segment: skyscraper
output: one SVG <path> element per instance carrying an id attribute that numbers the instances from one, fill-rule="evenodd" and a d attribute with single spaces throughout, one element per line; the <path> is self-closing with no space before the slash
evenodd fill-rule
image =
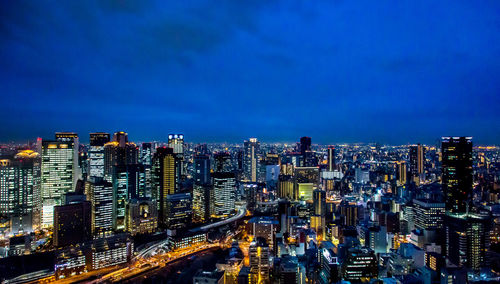
<path id="1" fill-rule="evenodd" d="M 446 211 L 450 213 L 466 213 L 469 200 L 472 190 L 472 137 L 442 137 L 442 185 L 446 200 Z"/>
<path id="2" fill-rule="evenodd" d="M 326 202 L 326 192 L 318 189 L 313 191 L 313 214 L 311 214 L 311 227 L 316 233 L 318 240 L 324 240 L 325 236 L 325 232 Z"/>
<path id="3" fill-rule="evenodd" d="M 87 201 L 56 206 L 54 208 L 54 235 L 53 233 L 54 246 L 58 247 L 62 247 L 70 245 L 74 245 L 80 243 L 90 240 L 92 235 L 91 230 L 91 203 Z"/>
<path id="4" fill-rule="evenodd" d="M 210 212 L 213 217 L 219 218 L 227 216 L 231 214 L 235 209 L 235 198 L 236 184 L 235 175 L 232 173 L 217 173 L 217 172 L 213 174 L 213 189 L 210 196 Z"/>
<path id="5" fill-rule="evenodd" d="M 166 197 L 166 204 L 167 202 L 165 218 L 162 222 L 163 226 L 169 229 L 179 229 L 187 227 L 191 223 L 192 215 L 192 201 L 190 193 L 179 193 L 175 194 L 171 194 Z"/>
<path id="6" fill-rule="evenodd" d="M 210 157 L 207 155 L 199 154 L 201 155 L 195 155 L 194 160 L 194 183 L 197 184 L 209 184 L 210 182 Z"/>
<path id="7" fill-rule="evenodd" d="M 420 181 L 424 172 L 424 161 L 425 157 L 424 148 L 420 143 L 416 145 L 410 147 L 410 152 L 409 156 L 410 160 L 410 171 L 412 178 L 412 180 L 416 182 L 418 184 Z"/>
<path id="8" fill-rule="evenodd" d="M 109 142 L 104 145 L 104 173 L 106 180 L 111 182 L 113 173 L 113 167 L 120 165 L 138 164 L 139 150 L 135 143 L 128 142 L 128 134 L 122 131 L 115 133 L 113 137 L 113 141 Z"/>
<path id="9" fill-rule="evenodd" d="M 118 165 L 114 167 L 113 182 L 114 218 L 114 228 L 117 230 L 125 230 L 126 225 L 125 221 L 126 217 L 126 212 L 127 202 L 131 199 L 143 198 L 146 197 L 146 182 L 145 167 L 139 163 L 134 165 Z"/>
<path id="10" fill-rule="evenodd" d="M 255 138 L 251 138 L 247 141 L 244 141 L 244 149 L 243 166 L 243 170 L 245 179 L 252 182 L 256 182 L 258 178 L 259 173 L 258 172 L 259 168 L 260 156 L 260 142 Z"/>
<path id="11" fill-rule="evenodd" d="M 105 133 L 99 132 L 97 133 L 90 133 L 90 147 L 88 152 L 89 166 L 89 177 L 104 177 L 104 145 L 110 141 L 110 133 Z"/>
<path id="12" fill-rule="evenodd" d="M 142 143 L 141 150 L 141 163 L 146 166 L 152 166 L 152 144 L 150 143 Z"/>
<path id="13" fill-rule="evenodd" d="M 182 134 L 169 134 L 168 139 L 168 144 L 170 148 L 172 148 L 174 153 L 177 154 L 183 154 L 184 152 L 183 147 L 184 149 L 184 135 Z"/>
<path id="14" fill-rule="evenodd" d="M 153 157 L 153 193 L 152 191 L 153 199 L 157 202 L 159 217 L 159 224 L 165 225 L 167 221 L 167 205 L 168 207 L 167 196 L 171 194 L 175 194 L 178 190 L 175 167 L 176 163 L 175 162 L 176 156 L 174 153 L 172 148 L 159 147 Z"/>
<path id="15" fill-rule="evenodd" d="M 41 181 L 42 203 L 43 203 L 42 212 L 42 226 L 47 227 L 53 225 L 53 207 L 62 204 L 62 196 L 66 193 L 74 190 L 78 176 L 78 138 L 65 133 L 59 133 L 56 136 L 58 140 L 54 141 L 43 140 L 42 145 Z"/>
<path id="16" fill-rule="evenodd" d="M 113 184 L 101 178 L 91 178 L 85 185 L 85 193 L 88 199 L 91 203 L 92 214 L 91 221 L 92 232 L 95 237 L 105 237 L 111 235 L 113 228 Z"/>
<path id="17" fill-rule="evenodd" d="M 405 185 L 407 182 L 407 165 L 405 161 L 398 161 L 397 163 L 396 161 L 397 169 L 397 180 L 400 186 L 401 185 Z"/>
<path id="18" fill-rule="evenodd" d="M 300 140 L 300 149 L 301 155 L 305 155 L 307 151 L 311 151 L 311 137 L 301 137 Z"/>
<path id="19" fill-rule="evenodd" d="M 335 169 L 335 146 L 330 146 L 328 147 L 327 158 L 327 167 L 328 171 L 334 171 Z"/>
<path id="20" fill-rule="evenodd" d="M 40 190 L 40 155 L 34 151 L 28 150 L 23 150 L 8 159 L 0 159 L 0 214 L 8 217 L 10 221 L 10 231 L 15 234 L 20 231 L 25 232 L 38 229 L 40 225 L 40 213 L 41 209 Z"/>
<path id="21" fill-rule="evenodd" d="M 269 283 L 270 264 L 269 260 L 270 254 L 270 248 L 265 239 L 261 237 L 257 237 L 255 241 L 251 243 L 249 248 L 250 264 L 250 283 L 256 283 L 254 284 L 263 283 Z"/>

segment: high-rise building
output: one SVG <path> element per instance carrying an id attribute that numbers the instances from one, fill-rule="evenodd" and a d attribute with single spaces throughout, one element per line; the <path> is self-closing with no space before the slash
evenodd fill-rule
<path id="1" fill-rule="evenodd" d="M 32 150 L 23 150 L 8 159 L 0 159 L 0 214 L 8 217 L 10 225 L 10 231 L 15 234 L 18 232 L 27 232 L 38 229 L 40 225 L 41 197 L 40 172 L 40 155 Z"/>
<path id="2" fill-rule="evenodd" d="M 246 180 L 253 182 L 257 182 L 259 174 L 260 150 L 260 142 L 255 138 L 251 138 L 247 141 L 244 141 L 244 145 L 243 168 L 243 172 Z"/>
<path id="3" fill-rule="evenodd" d="M 41 181 L 42 203 L 43 203 L 42 212 L 42 226 L 47 227 L 53 225 L 53 210 L 54 206 L 62 204 L 62 196 L 66 193 L 74 190 L 78 176 L 78 137 L 71 133 L 56 133 L 56 141 L 43 140 L 42 145 Z"/>
<path id="4" fill-rule="evenodd" d="M 409 155 L 410 161 L 410 170 L 412 177 L 413 180 L 418 181 L 420 180 L 420 178 L 424 172 L 424 162 L 425 158 L 424 147 L 420 144 L 416 144 L 418 145 L 410 146 L 410 151 Z"/>
<path id="5" fill-rule="evenodd" d="M 130 199 L 145 198 L 146 196 L 146 177 L 144 165 L 140 164 L 130 165 L 118 165 L 114 167 L 113 182 L 114 218 L 114 228 L 117 230 L 125 230 L 126 226 L 125 220 L 126 218 L 126 211 L 127 203 Z"/>
<path id="6" fill-rule="evenodd" d="M 142 143 L 141 150 L 141 163 L 146 166 L 152 166 L 152 144 L 150 143 Z"/>
<path id="7" fill-rule="evenodd" d="M 492 221 L 489 216 L 469 213 L 470 214 L 449 214 L 445 215 L 445 225 L 446 241 L 445 250 L 447 258 L 456 265 L 466 267 L 478 272 L 481 268 L 485 268 L 489 262 L 486 258 L 490 243 L 490 233 Z"/>
<path id="8" fill-rule="evenodd" d="M 127 209 L 126 228 L 128 232 L 132 235 L 153 233 L 157 229 L 158 225 L 158 219 L 157 208 L 155 204 L 150 199 L 146 198 L 140 199 L 133 199 L 127 203 Z"/>
<path id="9" fill-rule="evenodd" d="M 203 222 L 207 221 L 210 217 L 210 194 L 213 187 L 209 184 L 202 184 L 194 183 L 193 188 L 193 218 L 194 222 Z"/>
<path id="10" fill-rule="evenodd" d="M 182 134 L 169 134 L 168 139 L 168 143 L 169 147 L 173 149 L 174 154 L 183 154 L 184 152 L 184 135 Z"/>
<path id="11" fill-rule="evenodd" d="M 99 132 L 97 133 L 90 133 L 90 147 L 88 151 L 89 171 L 89 177 L 104 177 L 104 145 L 110 141 L 110 133 L 105 133 Z"/>
<path id="12" fill-rule="evenodd" d="M 190 193 L 178 193 L 166 196 L 166 204 L 167 202 L 165 218 L 162 223 L 166 228 L 171 229 L 177 229 L 186 228 L 191 223 L 192 217 L 192 201 Z"/>
<path id="13" fill-rule="evenodd" d="M 343 279 L 354 283 L 365 282 L 369 282 L 370 280 L 378 277 L 378 267 L 377 258 L 373 250 L 366 248 L 357 249 L 353 248 L 348 251 L 347 259 L 344 262 L 342 268 Z"/>
<path id="14" fill-rule="evenodd" d="M 430 200 L 425 200 L 413 199 L 413 217 L 416 228 L 417 227 L 420 229 L 441 229 L 443 226 L 443 220 L 445 213 L 445 204 L 440 202 L 434 202 Z"/>
<path id="15" fill-rule="evenodd" d="M 398 161 L 397 163 L 396 161 L 397 169 L 397 180 L 399 185 L 405 185 L 407 182 L 407 166 L 406 162 L 402 161 Z"/>
<path id="16" fill-rule="evenodd" d="M 113 137 L 113 141 L 109 142 L 104 145 L 104 172 L 106 180 L 111 182 L 113 178 L 114 168 L 116 166 L 135 164 L 138 164 L 139 159 L 139 149 L 134 143 L 128 142 L 128 133 L 122 132 L 116 132 Z"/>
<path id="17" fill-rule="evenodd" d="M 91 240 L 92 235 L 91 230 L 91 203 L 87 201 L 83 201 L 83 202 L 54 206 L 54 225 L 53 238 L 54 246 L 61 247 L 82 243 Z"/>
<path id="18" fill-rule="evenodd" d="M 286 198 L 292 200 L 297 200 L 298 198 L 298 194 L 296 190 L 295 189 L 293 176 L 291 175 L 279 175 L 278 180 L 278 197 L 282 198 Z"/>
<path id="19" fill-rule="evenodd" d="M 328 147 L 327 158 L 327 170 L 331 172 L 335 170 L 335 146 L 330 146 Z"/>
<path id="20" fill-rule="evenodd" d="M 167 200 L 167 196 L 179 192 L 179 187 L 176 168 L 176 156 L 174 153 L 172 148 L 159 147 L 153 157 L 153 167 L 152 171 L 153 183 L 153 200 L 157 203 L 159 216 L 159 223 L 163 225 L 167 224 L 167 208 L 168 204 Z"/>
<path id="21" fill-rule="evenodd" d="M 210 157 L 207 155 L 200 154 L 202 155 L 195 155 L 194 160 L 194 183 L 199 185 L 208 184 L 210 183 Z"/>
<path id="22" fill-rule="evenodd" d="M 250 268 L 250 283 L 254 284 L 263 283 L 269 283 L 270 273 L 270 264 L 269 260 L 270 254 L 270 249 L 265 238 L 257 237 L 254 242 L 251 243 L 249 248 Z"/>
<path id="23" fill-rule="evenodd" d="M 217 172 L 213 174 L 213 187 L 212 191 L 210 195 L 210 212 L 211 216 L 217 218 L 221 218 L 230 215 L 235 209 L 235 203 L 236 181 L 234 173 L 217 173 Z"/>
<path id="24" fill-rule="evenodd" d="M 325 227 L 326 223 L 325 219 L 326 215 L 326 192 L 322 190 L 317 189 L 313 191 L 313 211 L 311 215 L 311 227 L 316 233 L 318 240 L 325 240 Z"/>
<path id="25" fill-rule="evenodd" d="M 301 155 L 305 156 L 307 151 L 311 151 L 311 137 L 301 137 L 300 140 L 300 151 Z"/>
<path id="26" fill-rule="evenodd" d="M 227 152 L 219 152 L 214 154 L 214 171 L 217 172 L 232 172 L 232 170 L 231 155 Z"/>
<path id="27" fill-rule="evenodd" d="M 442 185 L 446 200 L 446 210 L 450 213 L 466 213 L 468 204 L 472 191 L 472 137 L 442 137 Z"/>
<path id="28" fill-rule="evenodd" d="M 319 167 L 296 167 L 294 171 L 295 186 L 298 192 L 298 198 L 307 201 L 313 201 L 313 191 L 319 187 L 319 183 L 320 179 L 319 176 Z"/>
<path id="29" fill-rule="evenodd" d="M 91 178 L 85 185 L 85 193 L 88 199 L 91 203 L 91 210 L 92 214 L 91 221 L 92 232 L 95 237 L 105 237 L 111 235 L 113 228 L 113 210 L 114 206 L 113 201 L 113 192 L 114 192 L 112 183 L 107 181 L 102 178 Z"/>
<path id="30" fill-rule="evenodd" d="M 355 226 L 357 225 L 358 215 L 358 208 L 356 204 L 354 203 L 350 203 L 345 200 L 343 200 L 340 205 L 340 211 L 344 221 L 343 224 L 346 226 Z"/>

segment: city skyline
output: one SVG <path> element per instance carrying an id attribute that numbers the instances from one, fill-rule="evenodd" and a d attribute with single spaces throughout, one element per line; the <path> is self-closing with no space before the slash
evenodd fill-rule
<path id="1" fill-rule="evenodd" d="M 4 3 L 0 16 L 0 81 L 3 105 L 0 141 L 25 141 L 33 137 L 47 137 L 60 130 L 87 133 L 102 129 L 111 132 L 125 128 L 135 140 L 161 140 L 169 132 L 182 131 L 191 141 L 236 142 L 248 137 L 258 137 L 263 141 L 291 141 L 302 135 L 314 136 L 317 143 L 376 142 L 389 144 L 432 143 L 444 135 L 473 136 L 478 144 L 498 144 L 500 137 L 498 85 L 496 75 L 500 70 L 499 15 L 500 4 L 492 1 L 471 5 L 465 1 L 450 1 L 388 4 L 365 1 L 362 5 L 345 1 L 323 2 L 308 4 L 279 1 L 260 1 L 249 3 L 222 2 L 215 6 L 203 0 L 195 4 L 155 2 L 141 3 L 88 1 L 68 3 Z"/>

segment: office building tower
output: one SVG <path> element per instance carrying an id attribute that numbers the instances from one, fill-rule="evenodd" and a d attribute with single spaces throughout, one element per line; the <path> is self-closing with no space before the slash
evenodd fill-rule
<path id="1" fill-rule="evenodd" d="M 342 270 L 343 280 L 348 281 L 352 283 L 367 282 L 378 277 L 378 267 L 377 258 L 373 250 L 366 248 L 353 248 L 348 250 L 347 257 L 342 266 Z"/>
<path id="2" fill-rule="evenodd" d="M 286 198 L 290 200 L 297 200 L 298 198 L 298 194 L 296 190 L 294 185 L 295 183 L 292 175 L 279 175 L 278 178 L 278 197 L 281 198 Z"/>
<path id="3" fill-rule="evenodd" d="M 326 212 L 326 192 L 322 190 L 313 190 L 313 211 L 310 218 L 311 228 L 316 232 L 317 240 L 321 241 L 325 239 L 325 226 L 326 220 L 325 222 Z"/>
<path id="4" fill-rule="evenodd" d="M 409 155 L 410 161 L 410 171 L 412 178 L 417 184 L 420 182 L 420 178 L 423 176 L 424 170 L 424 165 L 425 157 L 424 148 L 422 145 L 418 144 L 417 145 L 411 146 L 410 147 L 410 151 Z"/>
<path id="5" fill-rule="evenodd" d="M 194 173 L 193 175 L 194 179 L 194 183 L 200 185 L 209 184 L 210 182 L 210 157 L 207 155 L 202 154 L 198 155 L 194 155 Z"/>
<path id="6" fill-rule="evenodd" d="M 270 264 L 269 260 L 270 254 L 270 249 L 264 238 L 257 237 L 255 241 L 251 243 L 249 248 L 250 268 L 249 283 L 255 284 L 262 283 L 269 283 L 270 273 Z"/>
<path id="7" fill-rule="evenodd" d="M 193 186 L 193 222 L 203 222 L 207 221 L 210 217 L 210 194 L 213 187 L 209 184 L 201 184 L 195 183 Z"/>
<path id="8" fill-rule="evenodd" d="M 0 159 L 0 215 L 6 216 L 9 220 L 10 226 L 9 231 L 15 234 L 19 232 L 28 232 L 39 229 L 40 225 L 41 201 L 40 158 L 39 154 L 31 150 L 24 150 L 7 159 Z"/>
<path id="9" fill-rule="evenodd" d="M 280 229 L 278 220 L 274 219 L 274 217 L 266 216 L 261 216 L 259 217 L 254 217 L 250 219 L 248 223 L 251 227 L 251 233 L 254 239 L 261 238 L 265 239 L 266 243 L 270 248 L 272 250 L 275 244 L 274 239 L 276 235 L 276 232 Z"/>
<path id="10" fill-rule="evenodd" d="M 179 157 L 174 153 L 172 148 L 159 147 L 153 157 L 153 164 L 152 173 L 153 187 L 152 192 L 153 200 L 157 203 L 159 216 L 159 223 L 165 225 L 167 221 L 167 195 L 178 193 L 180 190 L 180 178 L 178 177 L 179 173 L 176 166 L 176 159 Z"/>
<path id="11" fill-rule="evenodd" d="M 217 218 L 222 218 L 227 216 L 234 212 L 235 208 L 236 179 L 234 173 L 217 173 L 217 172 L 213 174 L 213 187 L 212 191 L 210 195 L 210 213 L 212 217 Z"/>
<path id="12" fill-rule="evenodd" d="M 302 156 L 306 155 L 306 152 L 311 151 L 311 137 L 301 137 L 300 140 L 300 152 Z"/>
<path id="13" fill-rule="evenodd" d="M 340 205 L 340 212 L 342 216 L 344 221 L 343 224 L 346 226 L 355 226 L 357 225 L 358 215 L 358 208 L 356 204 L 354 203 L 350 203 L 345 200 L 343 200 Z"/>
<path id="14" fill-rule="evenodd" d="M 184 135 L 182 134 L 169 134 L 168 139 L 168 143 L 169 147 L 173 149 L 174 154 L 183 154 L 184 152 Z"/>
<path id="15" fill-rule="evenodd" d="M 445 230 L 446 236 L 445 254 L 450 261 L 456 265 L 466 267 L 476 272 L 482 268 L 486 268 L 489 262 L 486 258 L 490 243 L 490 233 L 492 221 L 489 216 L 470 213 L 466 214 L 449 214 L 445 215 Z"/>
<path id="16" fill-rule="evenodd" d="M 260 152 L 260 142 L 255 138 L 251 138 L 247 141 L 244 141 L 244 145 L 243 168 L 243 172 L 246 180 L 253 182 L 257 182 L 259 174 Z"/>
<path id="17" fill-rule="evenodd" d="M 53 225 L 53 210 L 54 206 L 62 204 L 62 196 L 66 193 L 74 190 L 78 176 L 78 138 L 65 133 L 58 133 L 56 136 L 58 140 L 54 141 L 42 140 L 41 182 L 42 202 L 42 227 L 48 227 Z"/>
<path id="18" fill-rule="evenodd" d="M 231 157 L 230 153 L 226 152 L 219 152 L 214 155 L 214 171 L 217 172 L 232 172 L 233 170 Z"/>
<path id="19" fill-rule="evenodd" d="M 91 178 L 85 185 L 85 194 L 91 203 L 91 210 L 92 214 L 91 219 L 91 224 L 92 232 L 95 237 L 106 237 L 112 234 L 113 228 L 113 211 L 114 213 L 113 192 L 114 192 L 112 183 L 107 181 L 102 178 Z"/>
<path id="20" fill-rule="evenodd" d="M 126 225 L 126 230 L 133 236 L 139 234 L 147 234 L 155 232 L 158 226 L 158 216 L 156 204 L 147 198 L 143 198 L 139 199 L 134 199 L 130 200 L 127 204 Z"/>
<path id="21" fill-rule="evenodd" d="M 319 177 L 319 167 L 296 167 L 294 171 L 295 186 L 298 192 L 298 198 L 302 200 L 309 201 L 313 201 L 313 191 L 319 187 L 320 178 Z"/>
<path id="22" fill-rule="evenodd" d="M 443 191 L 445 194 L 446 211 L 450 213 L 466 213 L 468 204 L 472 191 L 472 137 L 442 137 L 442 181 Z"/>
<path id="23" fill-rule="evenodd" d="M 179 193 L 175 194 L 167 195 L 166 200 L 167 205 L 166 208 L 166 213 L 163 220 L 161 220 L 161 224 L 166 228 L 171 229 L 180 229 L 188 227 L 190 225 L 192 218 L 192 199 L 190 193 Z"/>
<path id="24" fill-rule="evenodd" d="M 126 215 L 126 206 L 129 199 L 146 198 L 146 179 L 145 168 L 142 164 L 129 165 L 118 165 L 114 167 L 113 182 L 114 218 L 113 216 L 115 230 L 125 230 L 126 225 L 125 221 Z"/>
<path id="25" fill-rule="evenodd" d="M 104 145 L 110 141 L 110 133 L 105 133 L 99 132 L 97 133 L 90 133 L 90 147 L 88 151 L 89 178 L 92 177 L 96 177 L 100 178 L 104 177 Z"/>
<path id="26" fill-rule="evenodd" d="M 104 172 L 106 180 L 111 182 L 113 177 L 114 167 L 119 166 L 125 165 L 138 164 L 139 160 L 139 150 L 135 143 L 128 142 L 128 134 L 124 132 L 116 132 L 113 137 L 113 141 L 109 142 L 104 145 L 104 159 L 105 163 Z"/>
<path id="27" fill-rule="evenodd" d="M 53 238 L 54 246 L 61 247 L 82 243 L 91 240 L 92 236 L 91 227 L 91 202 L 86 201 L 76 203 L 54 206 L 54 225 Z"/>
<path id="28" fill-rule="evenodd" d="M 329 146 L 327 151 L 327 170 L 331 172 L 335 170 L 335 147 L 333 146 Z"/>
<path id="29" fill-rule="evenodd" d="M 429 200 L 425 200 L 413 199 L 413 218 L 414 223 L 417 228 L 425 230 L 432 229 L 439 229 L 443 228 L 443 220 L 445 213 L 445 203 L 437 202 Z"/>
<path id="30" fill-rule="evenodd" d="M 407 182 L 407 166 L 406 162 L 402 161 L 398 161 L 397 163 L 396 161 L 397 169 L 397 180 L 399 185 L 405 185 Z"/>
<path id="31" fill-rule="evenodd" d="M 153 153 L 152 148 L 152 144 L 150 143 L 142 143 L 141 148 L 141 163 L 146 166 L 152 166 L 152 157 Z"/>

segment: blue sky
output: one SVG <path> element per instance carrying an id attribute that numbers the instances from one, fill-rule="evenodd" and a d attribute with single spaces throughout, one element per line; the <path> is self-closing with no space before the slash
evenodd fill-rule
<path id="1" fill-rule="evenodd" d="M 87 141 L 89 132 L 126 130 L 135 141 L 165 140 L 168 133 L 184 133 L 187 140 L 197 142 L 238 141 L 255 136 L 264 141 L 297 141 L 300 136 L 311 136 L 314 143 L 357 142 L 377 142 L 393 144 L 418 142 L 433 143 L 442 135 L 472 135 L 479 144 L 500 144 L 500 1 L 493 1 L 223 1 L 4 1 L 0 10 L 0 89 L 2 110 L 0 114 L 0 141 L 19 141 L 39 136 L 52 138 L 54 131 L 76 131 Z"/>

